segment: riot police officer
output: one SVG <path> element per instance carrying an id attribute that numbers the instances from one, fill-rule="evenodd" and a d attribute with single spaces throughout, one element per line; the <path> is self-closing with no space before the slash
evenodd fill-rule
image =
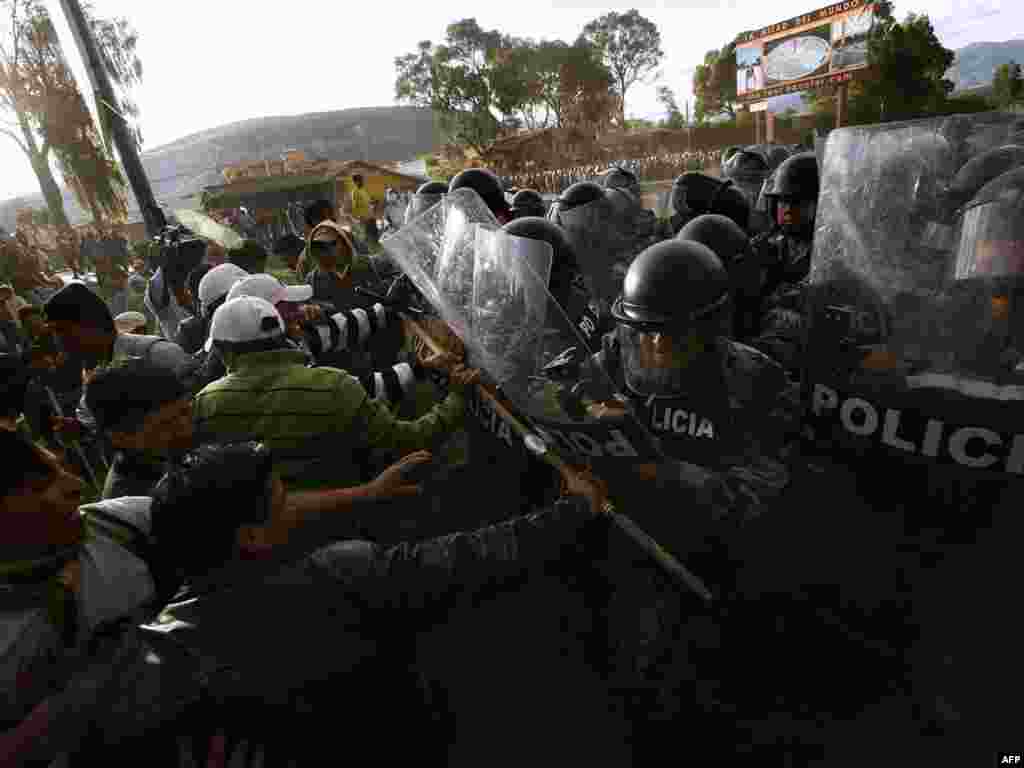
<path id="1" fill-rule="evenodd" d="M 529 216 L 534 217 L 544 217 L 547 211 L 547 207 L 543 199 L 539 193 L 532 189 L 521 189 L 513 196 L 512 203 L 512 210 L 514 218 L 520 218 Z"/>
<path id="2" fill-rule="evenodd" d="M 752 207 L 756 202 L 757 196 L 770 171 L 768 160 L 762 153 L 749 149 L 745 149 L 733 154 L 722 166 L 722 177 L 733 181 L 735 186 L 743 192 Z"/>
<path id="3" fill-rule="evenodd" d="M 768 263 L 774 266 L 768 282 L 772 287 L 782 282 L 800 282 L 810 269 L 810 254 L 820 185 L 816 155 L 810 152 L 792 156 L 781 164 L 760 193 L 765 199 L 766 209 L 778 232 L 765 242 L 766 250 L 771 249 L 777 252 L 765 257 Z"/>
<path id="4" fill-rule="evenodd" d="M 635 229 L 627 226 L 623 211 L 616 207 L 617 202 L 625 209 L 633 210 L 629 200 L 614 201 L 611 196 L 625 198 L 628 193 L 618 189 L 607 190 L 594 182 L 578 182 L 567 189 L 549 210 L 548 219 L 562 228 L 578 259 L 588 286 L 599 306 L 601 315 L 605 316 L 618 291 L 618 285 L 624 271 L 623 264 L 631 258 Z"/>
<path id="5" fill-rule="evenodd" d="M 767 213 L 773 223 L 773 230 L 754 239 L 755 257 L 765 271 L 764 298 L 765 303 L 757 347 L 767 350 L 789 370 L 794 372 L 799 366 L 800 344 L 804 329 L 802 309 L 803 293 L 801 286 L 810 271 L 820 181 L 816 155 L 812 151 L 794 155 L 783 162 L 766 182 L 761 192 L 758 208 Z"/>
<path id="6" fill-rule="evenodd" d="M 756 337 L 761 325 L 760 307 L 764 273 L 754 257 L 749 238 L 735 222 L 720 214 L 704 214 L 692 220 L 682 228 L 677 236 L 678 240 L 699 242 L 711 249 L 722 262 L 729 274 L 734 305 L 734 323 L 732 332 L 735 339 L 748 343 Z"/>
<path id="7" fill-rule="evenodd" d="M 405 214 L 405 224 L 440 201 L 448 190 L 448 186 L 441 182 L 431 181 L 425 183 L 419 187 L 411 198 Z"/>
<path id="8" fill-rule="evenodd" d="M 619 500 L 643 499 L 643 504 L 627 506 L 642 527 L 713 585 L 723 603 L 735 606 L 733 565 L 745 523 L 757 517 L 766 501 L 780 492 L 788 482 L 786 457 L 795 434 L 798 404 L 781 368 L 763 354 L 730 339 L 733 310 L 727 269 L 709 248 L 699 242 L 674 240 L 657 243 L 639 255 L 628 270 L 622 293 L 612 307 L 617 329 L 604 337 L 602 349 L 588 364 L 602 369 L 618 391 L 610 396 L 591 390 L 588 396 L 605 401 L 607 419 L 629 408 L 657 438 L 667 458 L 656 465 L 640 465 L 611 479 L 612 494 Z M 725 697 L 700 686 L 721 684 L 726 673 L 722 656 L 703 656 L 698 645 L 720 646 L 717 634 L 738 632 L 685 600 L 647 565 L 635 558 L 630 572 L 611 577 L 608 634 L 612 639 L 611 684 L 633 699 L 633 720 L 653 723 L 678 717 L 683 706 L 678 690 L 710 707 L 709 699 Z M 710 716 L 697 730 L 711 734 L 715 723 L 729 729 L 731 717 Z M 584 368 L 583 381 L 598 379 Z M 622 545 L 613 538 L 609 545 L 614 552 Z"/>
<path id="9" fill-rule="evenodd" d="M 625 189 L 632 192 L 639 197 L 639 180 L 635 173 L 619 166 L 612 166 L 603 173 L 600 178 L 600 184 L 607 189 Z"/>
<path id="10" fill-rule="evenodd" d="M 499 178 L 491 171 L 480 168 L 470 168 L 459 173 L 453 178 L 448 188 L 449 194 L 461 188 L 467 187 L 474 190 L 480 197 L 491 211 L 500 224 L 504 224 L 512 220 L 512 210 L 506 198 L 503 186 Z"/>
<path id="11" fill-rule="evenodd" d="M 724 182 L 706 174 L 698 172 L 687 172 L 674 179 L 671 202 L 673 213 L 670 219 L 671 232 L 665 232 L 666 237 L 674 237 L 690 219 L 705 213 L 719 213 L 727 216 L 746 231 L 750 223 L 751 207 L 742 193 L 733 187 L 730 181 Z"/>

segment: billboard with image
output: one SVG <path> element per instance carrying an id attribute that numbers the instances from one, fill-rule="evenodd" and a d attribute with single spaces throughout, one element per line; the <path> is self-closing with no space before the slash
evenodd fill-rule
<path id="1" fill-rule="evenodd" d="M 867 40 L 874 21 L 874 5 L 866 0 L 847 0 L 761 29 L 741 34 L 736 41 L 737 98 L 740 103 L 759 101 L 785 94 L 808 90 L 867 76 Z"/>

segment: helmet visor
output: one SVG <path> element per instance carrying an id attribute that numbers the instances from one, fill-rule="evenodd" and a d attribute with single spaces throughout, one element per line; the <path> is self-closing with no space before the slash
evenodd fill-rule
<path id="1" fill-rule="evenodd" d="M 977 277 L 1024 277 L 1024 226 L 1015 218 L 1017 212 L 998 203 L 988 203 L 968 209 L 963 215 L 955 268 L 955 278 L 962 279 Z"/>
<path id="2" fill-rule="evenodd" d="M 619 324 L 617 332 L 620 345 L 623 372 L 627 386 L 635 393 L 641 396 L 669 396 L 683 392 L 687 370 L 699 351 L 694 342 L 695 336 L 684 328 L 664 326 L 633 325 Z"/>

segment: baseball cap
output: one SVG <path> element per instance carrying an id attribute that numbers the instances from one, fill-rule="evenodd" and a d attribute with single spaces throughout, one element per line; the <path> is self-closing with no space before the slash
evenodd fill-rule
<path id="1" fill-rule="evenodd" d="M 212 303 L 225 296 L 230 290 L 234 283 L 243 278 L 250 276 L 248 272 L 234 264 L 226 263 L 215 267 L 205 274 L 199 282 L 199 299 L 203 307 L 209 307 Z"/>
<path id="2" fill-rule="evenodd" d="M 309 301 L 313 295 L 313 288 L 309 285 L 296 285 L 288 286 L 272 275 L 266 274 L 258 274 L 243 278 L 233 285 L 227 296 L 228 301 L 243 296 L 256 296 L 264 299 L 273 305 L 283 301 L 297 303 Z"/>
<path id="3" fill-rule="evenodd" d="M 256 296 L 240 296 L 225 303 L 216 309 L 211 322 L 210 333 L 204 348 L 210 352 L 214 342 L 237 344 L 267 340 L 284 335 L 285 327 L 281 316 L 274 306 L 264 299 Z"/>
<path id="4" fill-rule="evenodd" d="M 134 329 L 141 326 L 144 327 L 147 321 L 143 313 L 136 311 L 128 311 L 118 315 L 114 319 L 115 326 L 118 332 L 123 333 Z"/>

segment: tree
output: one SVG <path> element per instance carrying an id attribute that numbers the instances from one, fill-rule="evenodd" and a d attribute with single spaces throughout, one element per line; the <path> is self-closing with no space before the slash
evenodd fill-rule
<path id="1" fill-rule="evenodd" d="M 871 68 L 871 78 L 850 84 L 848 94 L 848 122 L 853 125 L 905 120 L 943 113 L 954 84 L 943 76 L 955 59 L 954 53 L 941 45 L 927 15 L 908 14 L 902 24 L 893 18 L 891 2 L 876 4 L 874 27 L 868 37 L 868 63 Z M 828 123 L 827 115 L 833 113 L 832 91 L 804 95 L 817 112 L 822 114 L 821 123 Z"/>
<path id="2" fill-rule="evenodd" d="M 59 44 L 45 5 L 39 0 L 0 0 L 0 10 L 9 21 L 0 44 L 0 111 L 6 111 L 8 118 L 0 131 L 22 149 L 34 169 L 54 224 L 61 230 L 69 227 L 60 190 L 54 178 L 51 162 L 55 163 L 80 202 L 92 212 L 97 225 L 107 218 L 121 218 L 125 211 L 125 179 L 102 138 L 102 126 L 95 126 Z M 141 81 L 142 67 L 136 53 L 137 36 L 124 19 L 100 19 L 91 4 L 84 3 L 83 10 L 97 42 L 100 53 L 114 86 L 120 91 L 122 114 L 132 122 L 132 131 L 139 146 L 142 139 L 137 122 L 138 108 L 130 97 L 130 89 Z"/>
<path id="3" fill-rule="evenodd" d="M 996 68 L 993 79 L 992 88 L 992 100 L 998 108 L 1005 109 L 1024 101 L 1024 81 L 1021 66 L 1013 61 Z"/>
<path id="4" fill-rule="evenodd" d="M 657 88 L 657 97 L 659 101 L 666 110 L 666 117 L 663 123 L 664 127 L 672 129 L 679 129 L 685 126 L 686 121 L 678 106 L 674 93 L 668 86 L 662 85 Z"/>
<path id="5" fill-rule="evenodd" d="M 696 100 L 695 109 L 698 121 L 702 122 L 708 118 L 723 115 L 731 120 L 737 116 L 735 107 L 737 99 L 736 88 L 737 70 L 735 56 L 735 43 L 729 43 L 719 50 L 712 50 L 705 54 L 704 63 L 695 68 L 693 78 L 693 88 Z"/>
<path id="6" fill-rule="evenodd" d="M 481 29 L 472 18 L 448 26 L 445 44 L 436 46 L 429 41 L 420 42 L 415 52 L 396 58 L 395 100 L 435 110 L 448 141 L 470 147 L 480 153 L 498 136 L 525 127 L 531 130 L 550 127 L 599 123 L 609 111 L 610 74 L 596 51 L 582 39 L 572 46 L 560 40 L 535 42 Z"/>
<path id="7" fill-rule="evenodd" d="M 416 52 L 396 59 L 395 97 L 397 101 L 434 109 L 437 114 L 446 140 L 470 147 L 480 153 L 498 135 L 501 122 L 497 113 L 492 79 L 500 77 L 499 54 L 509 43 L 499 32 L 484 30 L 471 17 L 448 25 L 444 44 L 435 46 L 429 41 L 421 41 Z"/>
<path id="8" fill-rule="evenodd" d="M 395 100 L 417 107 L 431 108 L 434 102 L 433 45 L 430 40 L 419 42 L 416 52 L 395 58 L 396 77 L 395 86 Z"/>
<path id="9" fill-rule="evenodd" d="M 619 124 L 625 126 L 625 101 L 629 88 L 654 71 L 663 59 L 660 33 L 655 24 L 639 14 L 635 8 L 623 14 L 612 11 L 589 23 L 584 27 L 581 37 L 599 51 L 610 73 L 619 101 Z"/>

